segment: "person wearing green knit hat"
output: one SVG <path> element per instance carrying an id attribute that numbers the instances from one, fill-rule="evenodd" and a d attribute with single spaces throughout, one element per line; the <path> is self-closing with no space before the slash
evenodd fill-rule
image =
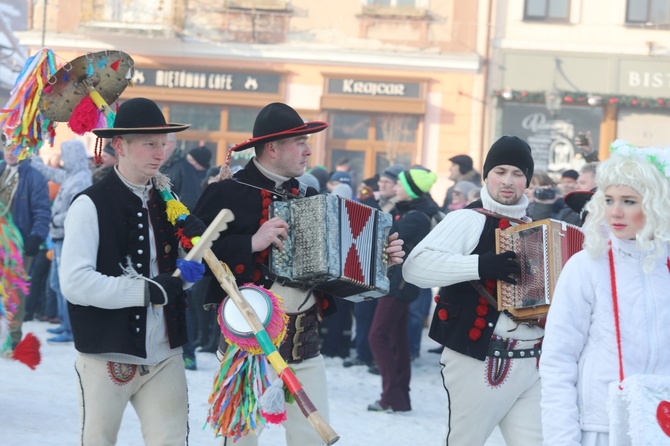
<path id="1" fill-rule="evenodd" d="M 388 272 L 390 284 L 389 294 L 378 299 L 368 338 L 371 352 L 382 379 L 382 390 L 380 399 L 367 406 L 369 411 L 392 412 L 403 412 L 411 410 L 409 391 L 410 385 L 411 360 L 408 336 L 409 305 L 419 297 L 419 287 L 405 282 L 402 277 L 402 267 L 391 267 Z M 431 231 L 431 216 L 438 211 L 438 207 L 426 194 L 437 179 L 437 175 L 425 169 L 410 169 L 399 172 L 395 189 L 396 206 L 390 211 L 394 221 L 390 232 L 398 232 L 399 236 L 403 237 L 405 256 Z"/>
<path id="2" fill-rule="evenodd" d="M 427 192 L 428 192 L 437 179 L 437 175 L 433 172 L 422 169 L 412 169 L 401 172 L 398 176 L 398 181 L 402 186 L 410 199 L 416 199 L 422 196 Z"/>

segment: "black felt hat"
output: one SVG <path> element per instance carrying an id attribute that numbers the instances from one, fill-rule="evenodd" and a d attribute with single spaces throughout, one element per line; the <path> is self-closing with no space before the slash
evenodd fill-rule
<path id="1" fill-rule="evenodd" d="M 166 123 L 165 118 L 159 107 L 154 101 L 144 98 L 133 98 L 122 103 L 117 112 L 113 128 L 101 128 L 91 130 L 95 135 L 101 138 L 112 138 L 116 136 L 130 134 L 160 134 L 180 132 L 189 128 L 191 124 Z"/>
<path id="2" fill-rule="evenodd" d="M 570 192 L 564 196 L 564 202 L 570 209 L 579 214 L 590 200 L 595 193 L 595 189 L 588 191 L 581 191 L 579 190 Z"/>
<path id="3" fill-rule="evenodd" d="M 523 172 L 527 179 L 526 187 L 529 187 L 534 170 L 534 161 L 531 154 L 531 147 L 523 140 L 515 136 L 503 136 L 491 146 L 486 158 L 483 169 L 483 178 L 485 179 L 490 171 L 495 167 L 499 165 L 510 165 L 518 168 Z"/>
<path id="4" fill-rule="evenodd" d="M 190 150 L 188 154 L 192 156 L 199 165 L 208 170 L 211 164 L 210 164 L 212 156 L 212 152 L 205 146 L 200 146 Z"/>
<path id="5" fill-rule="evenodd" d="M 253 129 L 253 137 L 230 148 L 231 151 L 238 151 L 243 150 L 277 140 L 309 134 L 320 132 L 328 127 L 328 123 L 323 121 L 318 121 L 304 122 L 295 110 L 286 104 L 277 102 L 268 105 L 261 110 L 256 118 Z"/>

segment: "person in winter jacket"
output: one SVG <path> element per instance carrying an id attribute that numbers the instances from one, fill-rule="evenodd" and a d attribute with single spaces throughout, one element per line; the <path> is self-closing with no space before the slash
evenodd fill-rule
<path id="1" fill-rule="evenodd" d="M 514 252 L 495 253 L 495 230 L 519 220 L 526 221 L 525 214 L 528 200 L 524 193 L 533 175 L 534 163 L 529 145 L 516 136 L 503 136 L 491 146 L 482 169 L 486 185 L 481 189 L 481 200 L 472 203 L 463 209 L 450 212 L 414 249 L 407 258 L 402 272 L 406 281 L 424 288 L 441 287 L 429 333 L 430 337 L 445 347 L 441 353 L 442 379 L 448 396 L 446 444 L 450 446 L 482 446 L 498 425 L 507 445 L 535 446 L 541 444 L 540 383 L 537 362 L 543 329 L 536 325 L 520 324 L 490 303 L 484 294 L 491 294 L 495 299 L 497 280 L 514 283 L 521 271 Z"/>
<path id="2" fill-rule="evenodd" d="M 388 295 L 379 298 L 368 337 L 370 348 L 376 365 L 382 378 L 382 389 L 381 398 L 367 407 L 369 411 L 403 412 L 411 410 L 409 387 L 411 375 L 411 361 L 407 330 L 410 303 L 419 297 L 419 288 L 404 281 L 401 267 L 394 267 L 389 269 L 390 290 Z M 421 169 L 411 169 L 399 172 L 395 190 L 396 206 L 390 211 L 394 221 L 390 232 L 397 232 L 404 241 L 404 249 L 407 254 L 429 233 L 431 226 L 431 217 L 439 208 L 425 196 L 437 178 L 436 173 Z"/>
<path id="3" fill-rule="evenodd" d="M 47 339 L 48 342 L 57 343 L 67 343 L 73 341 L 72 333 L 66 301 L 61 291 L 59 276 L 58 277 L 64 238 L 64 222 L 71 203 L 75 196 L 92 184 L 92 174 L 89 168 L 87 155 L 85 147 L 81 141 L 75 139 L 62 143 L 60 149 L 61 153 L 62 169 L 56 169 L 39 162 L 35 164 L 35 168 L 39 171 L 50 181 L 61 184 L 51 209 L 52 216 L 49 233 L 53 243 L 54 255 L 49 276 L 49 285 L 56 294 L 60 323 L 59 327 L 47 329 L 48 332 L 57 336 Z"/>
<path id="4" fill-rule="evenodd" d="M 640 374 L 670 376 L 670 300 L 669 296 L 670 186 L 665 167 L 670 160 L 659 151 L 632 148 L 615 142 L 611 157 L 598 166 L 596 176 L 597 190 L 586 205 L 588 216 L 583 227 L 585 235 L 584 249 L 570 258 L 563 269 L 556 285 L 547 321 L 540 370 L 542 385 L 542 422 L 545 446 L 608 445 L 610 440 L 608 406 L 608 389 L 618 387 L 620 372 L 618 344 L 620 346 L 624 377 Z M 617 335 L 617 319 L 621 336 Z"/>

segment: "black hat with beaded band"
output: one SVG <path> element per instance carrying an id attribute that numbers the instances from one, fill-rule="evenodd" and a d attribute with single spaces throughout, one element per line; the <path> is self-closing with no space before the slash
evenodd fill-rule
<path id="1" fill-rule="evenodd" d="M 266 106 L 261 110 L 256 118 L 253 129 L 253 137 L 230 148 L 231 151 L 240 151 L 266 143 L 282 139 L 321 132 L 328 127 L 328 123 L 324 121 L 316 121 L 304 122 L 303 120 L 293 108 L 283 103 L 275 102 Z"/>
<path id="2" fill-rule="evenodd" d="M 91 130 L 95 135 L 101 138 L 111 138 L 118 135 L 135 134 L 160 134 L 180 132 L 189 128 L 191 124 L 167 123 L 163 114 L 158 106 L 154 101 L 144 98 L 133 98 L 122 103 L 117 111 L 113 128 L 100 128 Z"/>
<path id="3" fill-rule="evenodd" d="M 527 179 L 526 187 L 529 187 L 534 170 L 534 161 L 531 154 L 531 149 L 527 142 L 515 136 L 501 136 L 491 147 L 486 157 L 483 168 L 483 178 L 485 179 L 490 171 L 495 167 L 501 165 L 510 165 L 518 168 L 523 172 Z"/>

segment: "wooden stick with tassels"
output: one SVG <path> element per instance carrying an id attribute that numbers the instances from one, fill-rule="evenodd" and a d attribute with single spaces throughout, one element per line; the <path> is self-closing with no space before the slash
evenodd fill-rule
<path id="1" fill-rule="evenodd" d="M 296 402 L 309 422 L 326 444 L 331 445 L 338 441 L 340 437 L 320 414 L 306 393 L 296 376 L 278 352 L 255 311 L 249 304 L 240 292 L 235 281 L 233 274 L 225 263 L 219 261 L 211 249 L 207 249 L 204 254 L 204 259 L 222 287 L 233 301 L 251 328 L 259 344 L 271 365 L 290 391 Z"/>
<path id="2" fill-rule="evenodd" d="M 202 259 L 205 251 L 211 248 L 212 244 L 219 236 L 221 231 L 224 231 L 227 227 L 227 223 L 234 219 L 233 213 L 227 209 L 222 209 L 217 215 L 201 236 L 197 242 L 184 258 L 187 261 L 193 261 Z M 176 269 L 172 275 L 175 277 L 179 277 L 181 273 L 180 269 Z M 157 308 L 162 305 L 152 304 L 153 308 Z"/>

